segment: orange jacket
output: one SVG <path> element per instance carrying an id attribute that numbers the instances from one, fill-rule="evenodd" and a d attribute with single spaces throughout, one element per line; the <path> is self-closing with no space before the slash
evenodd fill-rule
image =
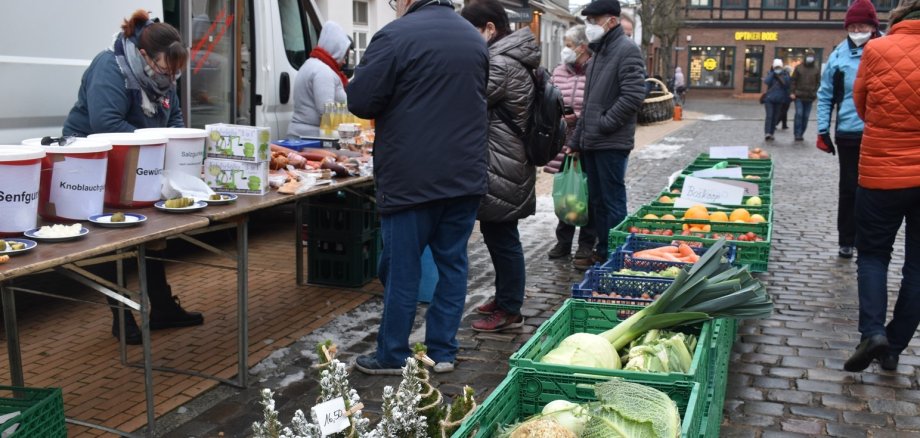
<path id="1" fill-rule="evenodd" d="M 896 189 L 920 187 L 920 20 L 904 20 L 894 25 L 887 36 L 871 40 L 865 47 L 854 86 L 853 96 L 858 114 L 866 122 L 861 145 L 859 168 L 859 186 L 871 189 Z"/>

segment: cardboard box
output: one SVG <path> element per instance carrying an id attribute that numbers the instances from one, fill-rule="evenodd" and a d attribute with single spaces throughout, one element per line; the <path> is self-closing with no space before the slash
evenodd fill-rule
<path id="1" fill-rule="evenodd" d="M 251 162 L 270 162 L 271 154 L 269 146 L 271 136 L 269 128 L 242 125 L 222 124 L 206 124 L 205 129 L 207 133 L 206 143 L 207 157 L 229 159 Z"/>
<path id="2" fill-rule="evenodd" d="M 269 183 L 268 179 L 269 169 L 269 162 L 257 163 L 208 157 L 205 161 L 205 173 L 204 180 L 210 188 L 218 192 L 252 195 L 263 195 L 269 192 Z"/>

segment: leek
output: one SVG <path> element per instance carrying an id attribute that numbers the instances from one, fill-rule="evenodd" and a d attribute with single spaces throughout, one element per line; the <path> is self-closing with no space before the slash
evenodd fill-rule
<path id="1" fill-rule="evenodd" d="M 728 250 L 724 239 L 720 239 L 688 270 L 681 270 L 671 285 L 649 306 L 637 312 L 611 329 L 600 334 L 619 350 L 648 331 L 704 321 L 712 317 L 724 317 L 740 319 L 762 318 L 770 316 L 773 310 L 773 303 L 764 286 L 750 275 L 747 267 L 740 268 L 732 267 L 722 261 Z"/>

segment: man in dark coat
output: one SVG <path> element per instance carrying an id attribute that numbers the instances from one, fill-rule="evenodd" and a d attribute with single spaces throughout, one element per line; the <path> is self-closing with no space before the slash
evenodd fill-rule
<path id="1" fill-rule="evenodd" d="M 609 230 L 626 218 L 627 199 L 625 177 L 629 154 L 634 147 L 638 111 L 645 97 L 645 67 L 639 47 L 626 37 L 619 23 L 620 5 L 617 0 L 593 0 L 581 13 L 587 17 L 586 33 L 594 55 L 588 65 L 583 112 L 569 146 L 573 150 L 581 152 L 588 179 L 590 213 L 593 217 L 598 239 L 594 255 L 587 259 L 576 259 L 573 265 L 579 269 L 586 269 L 595 263 L 607 259 Z"/>
<path id="2" fill-rule="evenodd" d="M 406 359 L 412 355 L 408 339 L 415 316 L 421 269 L 420 258 L 426 246 L 430 247 L 440 278 L 426 317 L 426 343 L 429 356 L 437 362 L 435 372 L 450 372 L 459 346 L 456 335 L 462 316 L 467 288 L 467 243 L 472 232 L 481 198 L 488 190 L 487 171 L 488 166 L 486 82 L 489 71 L 489 54 L 483 39 L 475 28 L 456 13 L 450 0 L 396 0 L 397 18 L 375 34 L 347 88 L 350 112 L 364 119 L 376 119 L 374 167 L 383 246 L 379 277 L 385 288 L 383 314 L 377 338 L 377 354 L 359 356 L 355 367 L 364 373 L 399 375 Z"/>
<path id="3" fill-rule="evenodd" d="M 812 49 L 807 49 L 805 53 L 805 58 L 804 62 L 798 65 L 793 72 L 791 79 L 791 97 L 795 102 L 794 133 L 795 141 L 799 142 L 804 140 L 803 136 L 806 129 L 813 102 L 816 98 L 821 79 L 821 73 L 820 68 L 816 61 L 815 54 Z"/>

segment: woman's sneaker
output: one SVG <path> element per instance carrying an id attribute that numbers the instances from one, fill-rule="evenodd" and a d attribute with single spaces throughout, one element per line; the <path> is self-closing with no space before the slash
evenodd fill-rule
<path id="1" fill-rule="evenodd" d="M 495 332 L 522 327 L 524 323 L 524 317 L 521 315 L 512 315 L 499 308 L 485 318 L 472 322 L 472 330 L 479 332 Z"/>
<path id="2" fill-rule="evenodd" d="M 494 298 L 490 300 L 485 304 L 481 305 L 476 308 L 476 312 L 483 315 L 490 315 L 495 312 L 498 308 L 497 304 Z"/>

